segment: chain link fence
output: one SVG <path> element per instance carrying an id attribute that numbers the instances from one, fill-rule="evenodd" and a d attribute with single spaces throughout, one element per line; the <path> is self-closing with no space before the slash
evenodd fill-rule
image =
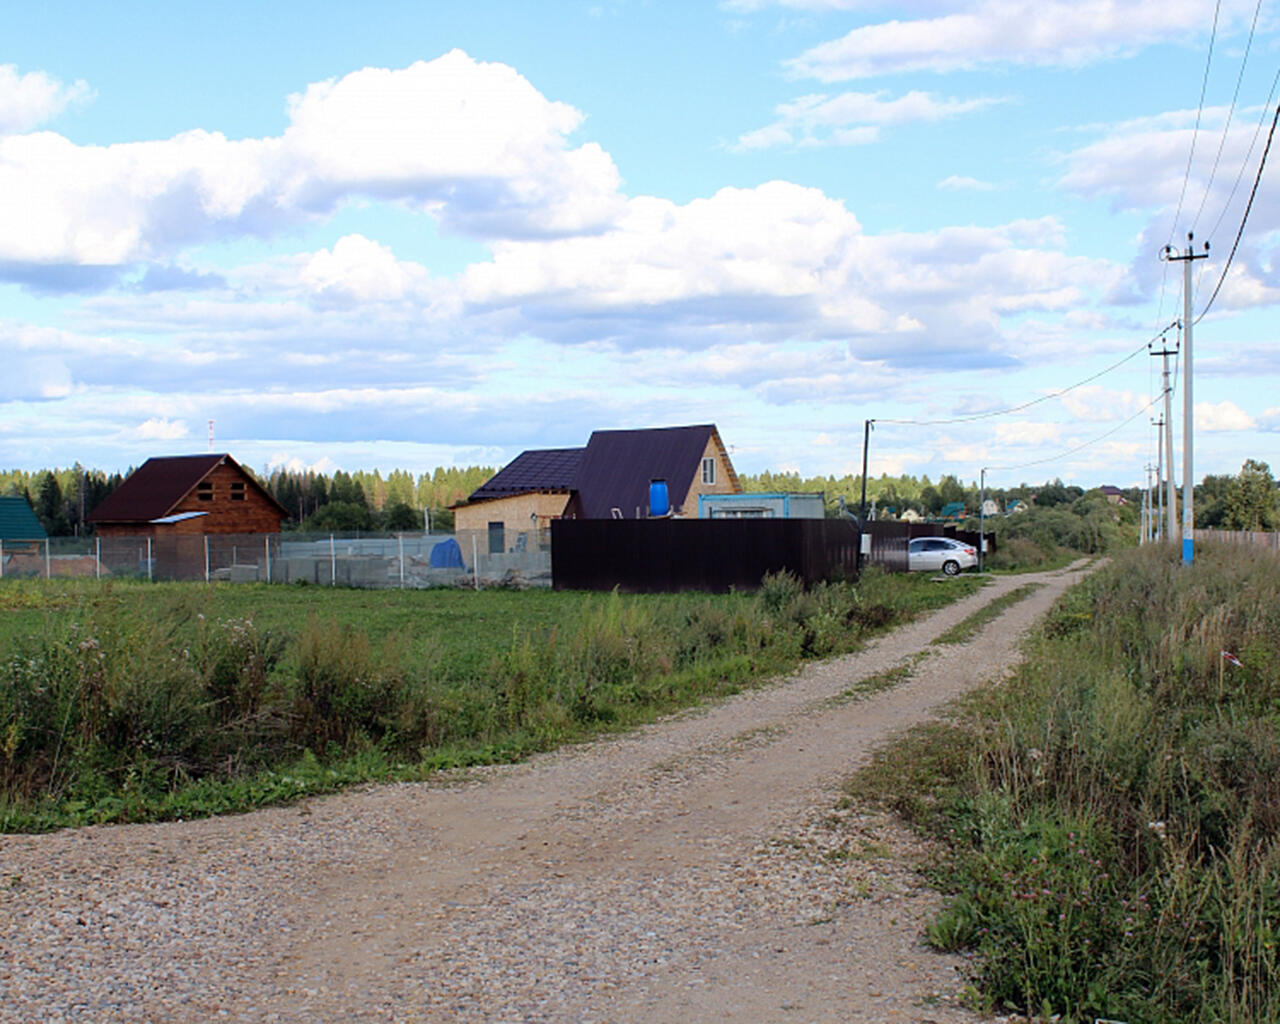
<path id="1" fill-rule="evenodd" d="M 0 578 L 126 578 L 159 581 L 221 581 L 237 583 L 299 583 L 375 588 L 421 587 L 551 586 L 550 530 L 529 531 L 460 531 L 454 535 L 412 533 L 355 535 L 291 533 L 271 534 L 174 534 L 155 536 L 65 538 L 0 544 Z"/>

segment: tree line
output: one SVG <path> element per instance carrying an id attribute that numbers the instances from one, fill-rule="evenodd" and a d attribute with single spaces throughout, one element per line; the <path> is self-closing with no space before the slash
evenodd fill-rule
<path id="1" fill-rule="evenodd" d="M 385 476 L 378 470 L 335 471 L 331 474 L 278 468 L 253 475 L 290 514 L 285 528 L 331 532 L 421 530 L 429 519 L 433 532 L 453 530 L 452 507 L 496 474 L 494 466 L 442 467 L 417 475 L 397 468 Z M 25 496 L 50 536 L 86 535 L 92 531 L 84 518 L 129 475 L 86 469 L 78 463 L 65 469 L 0 471 L 0 493 Z M 1247 530 L 1280 530 L 1280 491 L 1267 463 L 1249 458 L 1237 475 L 1208 475 L 1195 489 L 1195 526 Z M 901 516 L 908 508 L 926 516 L 937 516 L 947 505 L 960 504 L 976 515 L 982 494 L 976 480 L 966 483 L 950 473 L 939 478 L 883 475 L 867 480 L 867 498 L 880 516 Z M 801 477 L 798 473 L 770 472 L 739 475 L 745 490 L 752 492 L 823 492 L 828 515 L 839 515 L 841 503 L 854 514 L 860 505 L 862 480 L 859 475 Z M 1085 495 L 1085 489 L 1056 479 L 1037 485 L 1024 483 L 1011 487 L 987 486 L 985 497 L 1005 512 L 1015 500 L 1036 507 L 1069 506 Z M 1142 491 L 1135 487 L 1121 492 L 1131 505 L 1141 507 Z"/>

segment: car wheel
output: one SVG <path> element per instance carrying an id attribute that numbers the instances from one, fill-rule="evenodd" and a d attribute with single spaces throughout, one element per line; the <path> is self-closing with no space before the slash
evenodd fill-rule
<path id="1" fill-rule="evenodd" d="M 961 572 L 961 568 L 958 562 L 954 560 L 947 560 L 942 567 L 943 572 L 949 576 L 956 576 Z"/>

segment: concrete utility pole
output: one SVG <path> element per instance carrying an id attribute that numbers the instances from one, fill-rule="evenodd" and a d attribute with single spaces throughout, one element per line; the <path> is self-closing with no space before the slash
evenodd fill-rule
<path id="1" fill-rule="evenodd" d="M 978 568 L 980 573 L 985 570 L 984 562 L 985 550 L 985 479 L 986 467 L 982 467 L 980 474 L 980 539 L 978 559 Z"/>
<path id="2" fill-rule="evenodd" d="M 1165 539 L 1172 542 L 1177 535 L 1175 486 L 1173 480 L 1174 466 L 1172 417 L 1171 404 L 1172 392 L 1169 367 L 1169 356 L 1178 354 L 1179 348 L 1171 350 L 1164 348 L 1158 351 L 1152 350 L 1150 354 L 1162 356 L 1163 365 L 1163 389 L 1164 405 L 1163 424 L 1165 432 L 1164 439 L 1164 450 L 1167 454 L 1168 478 L 1166 482 L 1166 517 Z"/>
<path id="3" fill-rule="evenodd" d="M 1164 503 L 1163 498 L 1164 476 L 1164 443 L 1161 431 L 1165 424 L 1164 418 L 1152 421 L 1157 430 L 1157 457 L 1155 499 L 1154 540 L 1163 540 L 1166 536 L 1164 529 Z M 1166 401 L 1169 399 L 1166 393 Z"/>
<path id="4" fill-rule="evenodd" d="M 1162 254 L 1168 262 L 1183 262 L 1183 306 L 1184 422 L 1183 466 L 1182 553 L 1182 564 L 1191 565 L 1194 556 L 1193 478 L 1193 446 L 1192 329 L 1194 324 L 1192 305 L 1192 269 L 1194 260 L 1208 258 L 1209 243 L 1204 242 L 1204 253 L 1194 253 L 1193 234 L 1188 231 L 1186 252 L 1178 256 L 1172 246 L 1166 246 Z"/>
<path id="5" fill-rule="evenodd" d="M 875 419 L 867 419 L 864 424 L 864 440 L 862 466 L 861 497 L 858 537 L 858 550 L 856 562 L 857 570 L 860 574 L 863 558 L 863 538 L 865 534 L 867 478 L 869 435 Z"/>

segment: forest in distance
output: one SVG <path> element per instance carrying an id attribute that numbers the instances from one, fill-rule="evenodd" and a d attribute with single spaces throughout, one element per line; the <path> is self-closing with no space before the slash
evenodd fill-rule
<path id="1" fill-rule="evenodd" d="M 400 468 L 384 475 L 378 469 L 321 473 L 280 468 L 257 470 L 245 466 L 291 514 L 285 529 L 328 531 L 408 531 L 424 529 L 428 516 L 433 531 L 452 531 L 453 507 L 498 472 L 496 466 L 442 467 L 416 475 Z M 78 463 L 70 467 L 34 471 L 0 470 L 0 494 L 26 496 L 50 536 L 78 536 L 91 532 L 83 519 L 129 475 L 85 468 Z M 1269 531 L 1280 526 L 1280 493 L 1267 463 L 1248 459 L 1237 474 L 1208 475 L 1195 489 L 1196 527 Z M 982 494 L 976 481 L 964 482 L 952 473 L 939 477 L 884 474 L 867 478 L 867 500 L 879 517 L 902 515 L 909 508 L 925 516 L 937 515 L 947 506 L 959 503 L 976 516 Z M 839 515 L 842 505 L 855 513 L 861 501 L 862 477 L 853 474 L 803 477 L 795 472 L 768 472 L 738 475 L 747 492 L 823 492 L 829 516 Z M 1098 487 L 1086 488 L 1055 479 L 1036 484 L 1023 482 L 1013 487 L 987 486 L 985 495 L 1002 513 L 1018 500 L 1034 508 L 1070 505 Z M 1137 487 L 1120 491 L 1127 504 L 1141 508 L 1143 494 Z"/>

